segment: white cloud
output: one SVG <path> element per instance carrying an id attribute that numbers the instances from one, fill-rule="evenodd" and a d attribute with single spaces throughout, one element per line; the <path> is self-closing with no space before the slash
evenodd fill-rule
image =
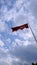
<path id="1" fill-rule="evenodd" d="M 0 63 L 4 63 L 3 62 L 6 64 L 11 65 L 13 64 L 14 65 L 14 63 L 20 62 L 21 64 L 21 60 L 20 59 L 16 57 L 11 57 L 8 53 L 8 56 L 4 58 L 5 57 L 1 57 L 0 59 Z M 5 61 L 5 59 L 6 59 L 6 60 Z"/>
<path id="2" fill-rule="evenodd" d="M 7 53 L 8 55 L 9 50 L 7 48 L 1 47 L 0 46 L 0 50 L 4 53 Z"/>
<path id="3" fill-rule="evenodd" d="M 9 43 L 11 43 L 11 39 L 9 37 L 6 41 Z"/>
<path id="4" fill-rule="evenodd" d="M 26 40 L 24 41 L 19 39 L 15 39 L 15 42 L 12 42 L 12 48 L 15 49 L 17 47 L 22 47 L 30 45 L 34 45 L 30 42 L 32 41 Z"/>
<path id="5" fill-rule="evenodd" d="M 11 57 L 10 56 L 6 58 L 7 61 L 4 62 L 6 62 L 10 65 L 11 65 L 11 64 L 13 61 Z M 4 59 L 4 60 L 5 60 L 5 59 Z"/>
<path id="6" fill-rule="evenodd" d="M 11 46 L 13 49 L 14 50 L 17 45 L 16 42 L 12 42 L 12 46 Z"/>
<path id="7" fill-rule="evenodd" d="M 4 4 L 1 8 L 0 14 L 1 12 L 0 20 L 3 21 L 9 21 L 13 19 L 11 18 L 15 18 L 17 14 L 16 11 L 15 6 L 13 6 L 15 7 L 10 10 L 8 10 L 7 5 L 5 6 Z M 6 2 L 10 4 L 9 2 L 12 2 L 10 1 L 8 2 Z M 4 0 L 3 2 L 5 3 Z"/>
<path id="8" fill-rule="evenodd" d="M 17 8 L 19 11 L 22 6 L 24 2 L 24 0 L 22 1 L 23 0 L 19 0 L 21 1 L 17 0 L 14 6 L 14 7 L 17 11 Z M 18 6 L 19 6 L 20 7 L 18 7 Z"/>
<path id="9" fill-rule="evenodd" d="M 18 14 L 15 18 L 15 25 L 21 25 L 27 23 L 27 16 L 23 15 L 25 14 L 22 15 L 22 13 L 20 14 Z"/>
<path id="10" fill-rule="evenodd" d="M 30 9 L 35 18 L 37 18 L 37 0 L 30 0 Z"/>
<path id="11" fill-rule="evenodd" d="M 13 17 L 14 19 L 18 16 L 17 15 L 26 13 L 23 11 L 23 6 L 24 8 L 23 4 L 24 6 L 25 2 L 24 0 L 22 1 L 23 0 L 18 1 L 20 0 L 16 1 L 15 5 L 14 3 L 14 8 L 13 8 L 10 10 L 7 9 L 7 6 L 3 5 L 1 9 L 1 20 L 5 21 L 9 21 L 12 20 Z M 20 10 L 18 13 L 16 12 L 17 8 Z M 19 7 L 18 8 L 18 6 L 19 6 Z M 21 8 L 22 8 L 22 9 L 21 10 Z M 22 21 L 22 20 L 21 19 L 21 21 Z"/>
<path id="12" fill-rule="evenodd" d="M 26 40 L 33 37 L 32 33 L 31 32 L 30 28 L 26 29 L 23 30 L 18 32 L 19 37 L 24 38 L 22 39 Z"/>
<path id="13" fill-rule="evenodd" d="M 26 64 L 27 62 L 32 63 L 32 60 L 34 62 L 35 61 L 36 63 L 37 59 L 37 50 L 36 52 L 37 47 L 35 43 L 34 45 L 34 42 L 29 42 L 28 40 L 26 41 L 22 41 L 18 39 L 15 40 L 17 44 L 16 45 L 14 50 L 13 51 L 9 51 L 11 52 L 11 57 L 13 53 L 13 57 L 14 56 L 18 58 L 24 63 L 26 60 Z M 15 45 L 15 42 L 14 43 Z M 18 44 L 18 42 L 19 42 L 19 43 Z M 17 45 L 18 45 L 18 46 L 17 47 Z M 11 47 L 11 49 L 12 49 L 12 48 Z M 35 58 L 35 59 L 34 60 L 34 58 Z"/>
<path id="14" fill-rule="evenodd" d="M 11 65 L 11 62 L 12 60 L 9 53 L 9 49 L 2 47 L 0 47 L 0 64 L 4 64 L 3 63 L 6 65 L 6 64 Z"/>
<path id="15" fill-rule="evenodd" d="M 1 39 L 0 41 L 0 45 L 1 47 L 4 46 L 4 43 Z"/>
<path id="16" fill-rule="evenodd" d="M 0 34 L 0 39 L 2 36 L 2 34 Z"/>
<path id="17" fill-rule="evenodd" d="M 0 32 L 2 32 L 3 30 L 3 32 L 7 30 L 7 26 L 5 22 L 1 22 L 0 20 Z"/>
<path id="18" fill-rule="evenodd" d="M 2 62 L 6 63 L 4 64 L 8 63 L 6 64 L 11 65 L 12 59 L 11 57 L 5 57 L 7 58 L 2 58 L 0 59 L 0 63 L 4 63 Z M 5 61 L 5 59 L 6 59 L 6 60 Z"/>
<path id="19" fill-rule="evenodd" d="M 37 30 L 37 0 L 30 0 L 30 8 L 32 15 L 34 18 L 32 21 L 33 23 L 34 24 L 30 23 L 33 31 L 35 35 L 35 36 L 37 40 L 37 32 L 36 34 Z"/>
<path id="20" fill-rule="evenodd" d="M 23 41 L 23 46 L 27 46 L 31 44 L 31 41 L 30 43 L 27 39 L 27 41 Z"/>

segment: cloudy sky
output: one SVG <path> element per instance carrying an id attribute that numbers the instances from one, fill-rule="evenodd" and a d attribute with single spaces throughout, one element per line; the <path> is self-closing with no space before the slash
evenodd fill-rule
<path id="1" fill-rule="evenodd" d="M 37 44 L 34 38 L 30 29 L 31 28 L 20 30 L 19 30 L 16 32 L 17 31 L 13 32 L 11 31 L 11 27 L 18 26 L 16 25 L 21 25 L 26 23 L 30 23 L 29 24 L 33 31 L 35 35 L 35 36 L 37 40 L 37 0 L 0 0 L 0 65 L 23 65 L 27 64 L 31 65 L 32 62 L 37 62 Z"/>

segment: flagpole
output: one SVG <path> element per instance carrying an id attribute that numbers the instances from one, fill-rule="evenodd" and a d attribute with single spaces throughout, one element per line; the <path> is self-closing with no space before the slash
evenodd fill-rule
<path id="1" fill-rule="evenodd" d="M 37 44 L 37 40 L 33 32 L 31 26 L 30 28 L 30 24 L 29 27 L 31 31 L 36 42 Z"/>

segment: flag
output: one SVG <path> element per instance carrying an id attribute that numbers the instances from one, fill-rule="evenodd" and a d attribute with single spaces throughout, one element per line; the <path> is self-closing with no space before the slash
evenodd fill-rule
<path id="1" fill-rule="evenodd" d="M 28 28 L 28 24 L 23 24 L 25 25 L 18 26 L 16 27 L 12 27 L 11 30 L 12 28 L 12 32 L 19 30 L 23 30 L 24 28 Z"/>

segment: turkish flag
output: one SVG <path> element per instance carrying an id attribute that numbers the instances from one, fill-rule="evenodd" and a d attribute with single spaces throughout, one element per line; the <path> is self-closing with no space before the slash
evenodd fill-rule
<path id="1" fill-rule="evenodd" d="M 24 28 L 28 28 L 28 24 L 24 24 L 24 25 L 14 27 L 10 28 L 12 29 L 12 32 L 19 30 L 23 30 Z"/>

